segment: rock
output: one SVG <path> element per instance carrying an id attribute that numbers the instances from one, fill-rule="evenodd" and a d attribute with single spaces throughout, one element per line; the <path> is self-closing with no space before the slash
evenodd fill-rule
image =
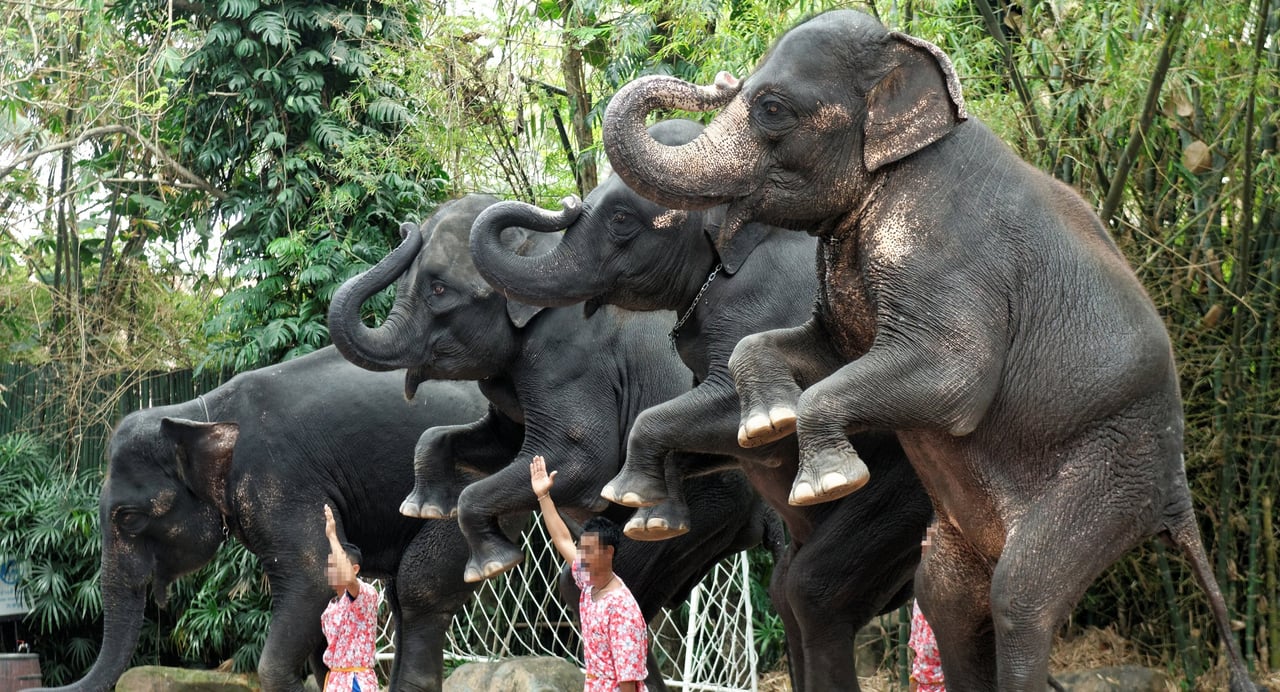
<path id="1" fill-rule="evenodd" d="M 254 692 L 261 689 L 254 674 L 236 674 L 211 670 L 204 670 L 157 666 L 141 666 L 127 670 L 120 678 L 115 687 L 116 692 Z"/>
<path id="2" fill-rule="evenodd" d="M 1085 671 L 1055 674 L 1055 679 L 1069 692 L 1164 692 L 1170 680 L 1165 672 L 1136 666 L 1118 666 Z"/>
<path id="3" fill-rule="evenodd" d="M 583 689 L 585 681 L 582 671 L 574 664 L 562 659 L 553 657 L 517 657 L 494 662 L 467 663 L 459 667 L 444 681 L 442 692 L 577 692 Z"/>

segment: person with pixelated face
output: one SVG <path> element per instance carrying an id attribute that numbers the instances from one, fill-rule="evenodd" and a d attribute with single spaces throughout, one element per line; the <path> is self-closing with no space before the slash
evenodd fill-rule
<path id="1" fill-rule="evenodd" d="M 580 590 L 579 607 L 583 644 L 586 680 L 583 692 L 644 692 L 648 641 L 647 627 L 637 601 L 626 585 L 613 571 L 613 558 L 622 533 L 615 523 L 604 517 L 593 517 L 584 525 L 581 537 L 575 545 L 570 531 L 556 510 L 551 494 L 556 472 L 547 473 L 545 458 L 536 455 L 530 464 L 531 486 L 538 499 L 544 522 L 555 547 L 565 561 L 570 563 L 573 576 Z"/>
<path id="2" fill-rule="evenodd" d="M 378 609 L 381 597 L 372 585 L 358 578 L 361 556 L 359 549 L 354 545 L 340 541 L 331 508 L 325 504 L 324 509 L 326 532 L 330 547 L 326 568 L 326 575 L 335 595 L 321 615 L 322 627 L 327 643 L 322 660 L 328 668 L 323 692 L 377 692 L 378 684 L 374 667 Z"/>

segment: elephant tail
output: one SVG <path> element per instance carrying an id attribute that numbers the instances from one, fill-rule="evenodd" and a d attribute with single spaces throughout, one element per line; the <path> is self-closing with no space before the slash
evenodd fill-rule
<path id="1" fill-rule="evenodd" d="M 1230 672 L 1229 692 L 1258 692 L 1264 689 L 1257 686 L 1250 680 L 1247 668 L 1232 629 L 1223 595 L 1211 568 L 1191 506 L 1188 502 L 1184 509 L 1171 518 L 1163 536 L 1178 547 L 1190 563 L 1195 579 L 1208 597 L 1215 622 L 1226 650 Z"/>

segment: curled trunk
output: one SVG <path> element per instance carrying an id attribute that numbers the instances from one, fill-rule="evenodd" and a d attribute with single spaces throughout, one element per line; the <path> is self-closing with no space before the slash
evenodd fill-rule
<path id="1" fill-rule="evenodd" d="M 741 99 L 735 99 L 741 83 L 722 71 L 713 86 L 701 87 L 673 77 L 651 76 L 632 81 L 615 94 L 606 111 L 603 133 L 604 146 L 614 171 L 631 187 L 645 197 L 659 204 L 678 209 L 705 209 L 745 195 L 754 185 L 752 178 L 760 148 L 746 137 L 746 107 Z M 662 145 L 650 135 L 645 124 L 647 114 L 658 109 L 700 112 L 722 107 L 728 106 L 699 137 L 683 146 Z"/>
<path id="2" fill-rule="evenodd" d="M 565 197 L 560 212 L 552 212 L 518 201 L 501 202 L 486 208 L 473 223 L 470 239 L 470 248 L 474 264 L 482 276 L 509 300 L 551 308 L 572 305 L 594 296 L 594 289 L 583 283 L 596 275 L 564 238 L 551 252 L 529 257 L 520 255 L 502 241 L 501 236 L 506 229 L 518 227 L 544 233 L 556 232 L 568 228 L 578 219 L 582 211 L 581 202 L 575 197 Z"/>
<path id="3" fill-rule="evenodd" d="M 369 298 L 397 281 L 410 268 L 424 242 L 417 227 L 406 223 L 402 228 L 405 238 L 399 246 L 369 270 L 347 280 L 338 290 L 331 301 L 328 318 L 329 331 L 333 344 L 346 359 L 364 369 L 375 371 L 385 371 L 411 367 L 415 364 L 408 357 L 404 322 L 409 311 L 400 308 L 407 300 L 407 296 L 400 294 L 396 295 L 396 306 L 383 325 L 376 328 L 366 327 L 361 318 L 361 307 Z"/>

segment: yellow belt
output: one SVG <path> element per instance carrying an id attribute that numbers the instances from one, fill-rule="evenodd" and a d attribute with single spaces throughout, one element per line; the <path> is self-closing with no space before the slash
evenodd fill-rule
<path id="1" fill-rule="evenodd" d="M 330 668 L 328 673 L 326 674 L 322 691 L 328 689 L 328 684 L 329 676 L 334 673 L 359 673 L 373 670 L 368 667 L 341 667 L 339 668 Z"/>

